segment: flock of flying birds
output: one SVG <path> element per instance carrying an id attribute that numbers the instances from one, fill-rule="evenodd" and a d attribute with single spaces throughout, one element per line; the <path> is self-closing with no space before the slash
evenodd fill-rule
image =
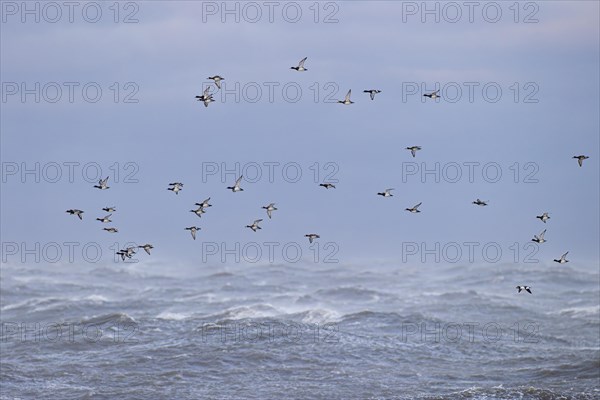
<path id="1" fill-rule="evenodd" d="M 150 256 L 150 250 L 154 248 L 150 243 L 135 247 L 129 247 L 115 252 L 124 260 L 133 256 L 136 252 L 135 248 L 143 248 Z M 196 209 L 189 210 L 200 218 L 210 206 L 210 197 L 199 203 L 195 203 Z M 204 90 L 202 95 L 194 96 L 198 101 L 202 101 L 206 108 L 213 101 L 210 85 Z M 106 207 L 101 210 L 110 213 L 101 218 L 95 218 L 102 223 L 109 223 L 112 213 L 116 211 L 116 207 Z M 177 194 L 183 190 L 184 183 L 178 182 L 172 182 L 167 189 Z M 240 186 L 244 176 L 240 176 L 235 182 L 233 186 L 226 187 L 234 193 L 245 190 Z M 244 226 L 255 232 L 262 229 L 259 225 L 264 219 L 256 219 L 249 225 Z M 218 74 L 207 78 L 213 81 L 217 89 L 221 89 L 221 81 L 226 79 Z M 273 211 L 278 210 L 273 202 L 261 208 L 266 210 L 268 218 L 272 219 Z M 534 235 L 532 241 L 540 244 L 546 242 L 545 237 L 546 228 L 538 235 Z M 94 187 L 101 190 L 109 189 L 108 177 L 99 181 Z M 304 57 L 297 65 L 289 68 L 301 72 L 309 70 L 303 66 L 308 58 Z M 348 105 L 355 103 L 351 100 L 351 90 L 349 90 L 343 100 L 338 100 L 337 103 Z M 583 167 L 583 161 L 590 158 L 584 154 L 571 157 L 577 160 L 579 167 Z M 191 226 L 184 229 L 189 231 L 195 241 L 197 232 L 202 228 L 195 226 Z M 376 194 L 383 197 L 393 197 L 392 192 L 395 188 L 387 188 L 382 192 Z M 369 94 L 371 100 L 375 100 L 375 95 L 382 92 L 377 89 L 369 89 L 362 92 Z M 422 146 L 410 146 L 405 148 L 411 152 L 412 157 L 416 157 L 416 152 L 422 150 Z M 304 235 L 311 243 L 321 237 L 314 232 Z M 432 99 L 441 98 L 438 90 L 431 93 L 422 94 L 423 96 Z M 412 207 L 404 209 L 412 213 L 420 213 L 421 202 Z M 65 212 L 76 215 L 82 220 L 83 211 L 78 209 L 70 209 Z M 545 224 L 550 218 L 548 211 L 536 217 Z M 562 264 L 569 262 L 566 258 L 568 251 L 559 258 L 552 261 Z M 516 286 L 519 294 L 524 290 L 531 294 L 531 287 L 523 285 Z M 490 201 L 483 201 L 478 198 L 471 203 L 480 206 L 487 206 Z M 325 182 L 318 185 L 327 189 L 336 189 L 334 184 Z M 117 229 L 112 227 L 102 229 L 111 233 L 118 233 Z"/>

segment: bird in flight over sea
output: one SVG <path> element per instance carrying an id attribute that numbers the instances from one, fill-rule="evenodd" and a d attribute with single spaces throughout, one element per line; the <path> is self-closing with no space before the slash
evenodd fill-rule
<path id="1" fill-rule="evenodd" d="M 425 97 L 427 97 L 433 99 L 440 98 L 439 94 L 438 96 L 439 90 L 436 91 L 431 93 L 428 93 L 422 95 Z"/>
<path id="2" fill-rule="evenodd" d="M 547 220 L 550 219 L 548 212 L 544 212 L 542 215 L 538 216 L 535 217 L 539 219 L 543 222 L 546 223 Z"/>
<path id="3" fill-rule="evenodd" d="M 579 156 L 574 156 L 571 158 L 577 159 L 579 165 L 581 168 L 583 164 L 584 163 L 582 162 L 590 157 L 583 155 L 577 155 Z"/>
<path id="4" fill-rule="evenodd" d="M 417 213 L 422 212 L 418 210 L 418 207 L 423 203 L 418 203 L 418 204 L 411 208 L 408 208 L 404 209 L 412 213 Z"/>
<path id="5" fill-rule="evenodd" d="M 528 286 L 522 286 L 520 285 L 515 287 L 518 289 L 518 293 L 521 293 L 522 290 L 524 290 L 531 294 L 532 294 L 531 290 L 529 289 L 532 289 Z"/>
<path id="6" fill-rule="evenodd" d="M 257 230 L 258 229 L 263 229 L 258 225 L 262 220 L 263 219 L 258 219 L 253 222 L 252 225 L 246 225 L 246 227 L 252 229 L 255 233 Z"/>
<path id="7" fill-rule="evenodd" d="M 139 248 L 143 248 L 149 256 L 151 254 L 150 251 L 154 247 L 150 244 L 145 244 L 137 247 Z"/>
<path id="8" fill-rule="evenodd" d="M 104 217 L 102 218 L 97 218 L 95 219 L 103 223 L 107 223 L 112 222 L 109 218 L 110 218 L 112 214 L 109 214 Z"/>
<path id="9" fill-rule="evenodd" d="M 554 259 L 554 261 L 560 264 L 563 264 L 569 262 L 569 260 L 566 260 L 566 257 L 569 252 L 565 252 L 560 258 L 561 259 Z"/>
<path id="10" fill-rule="evenodd" d="M 385 197 L 393 197 L 393 195 L 391 193 L 392 190 L 394 190 L 394 188 L 387 188 L 389 189 L 385 189 L 384 192 L 379 192 L 376 194 Z"/>
<path id="11" fill-rule="evenodd" d="M 118 229 L 113 227 L 109 227 L 111 228 L 103 228 L 103 230 L 104 230 L 111 233 L 117 233 L 118 231 Z"/>
<path id="12" fill-rule="evenodd" d="M 172 191 L 176 194 L 178 194 L 178 192 L 182 190 L 183 186 L 184 186 L 183 183 L 177 182 L 172 183 L 168 184 L 173 187 L 171 187 L 166 189 Z"/>
<path id="13" fill-rule="evenodd" d="M 194 204 L 203 208 L 211 207 L 213 205 L 209 204 L 210 198 L 210 197 L 200 203 L 196 203 Z"/>
<path id="14" fill-rule="evenodd" d="M 350 98 L 351 94 L 351 90 L 349 90 L 345 97 L 346 98 L 342 101 L 343 100 L 339 100 L 336 102 L 342 104 L 347 105 L 355 103 L 351 101 Z"/>
<path id="15" fill-rule="evenodd" d="M 243 175 L 241 175 L 236 181 L 234 185 L 235 186 L 227 187 L 227 189 L 229 189 L 233 192 L 243 191 L 244 189 L 240 187 L 241 181 L 243 177 Z"/>
<path id="16" fill-rule="evenodd" d="M 81 221 L 82 219 L 82 215 L 84 212 L 84 211 L 76 209 L 70 209 L 65 212 L 69 213 L 71 215 L 77 215 Z"/>
<path id="17" fill-rule="evenodd" d="M 413 158 L 416 156 L 416 152 L 422 149 L 420 146 L 412 146 L 410 147 L 406 147 L 406 150 L 410 150 Z"/>
<path id="18" fill-rule="evenodd" d="M 318 185 L 327 189 L 334 188 L 335 190 L 336 186 L 330 183 L 323 183 Z"/>
<path id="19" fill-rule="evenodd" d="M 376 94 L 381 93 L 381 90 L 371 89 L 370 90 L 366 90 L 362 91 L 365 93 L 369 93 L 371 100 L 374 100 Z"/>
<path id="20" fill-rule="evenodd" d="M 298 66 L 294 67 L 290 67 L 290 69 L 293 69 L 297 71 L 307 71 L 307 70 L 304 66 L 304 64 L 307 59 L 307 57 L 305 57 L 299 62 Z"/>
<path id="21" fill-rule="evenodd" d="M 101 209 L 103 210 L 103 211 L 111 213 L 116 211 L 116 208 L 114 207 L 106 207 Z"/>
<path id="22" fill-rule="evenodd" d="M 272 216 L 272 211 L 277 210 L 278 209 L 274 207 L 275 203 L 270 203 L 269 205 L 261 207 L 264 209 L 266 209 L 267 214 L 269 218 L 270 220 Z"/>
<path id="23" fill-rule="evenodd" d="M 107 184 L 109 177 L 106 177 L 104 180 L 102 179 L 99 180 L 99 185 L 94 185 L 94 188 L 97 188 L 102 190 L 109 189 L 109 188 L 107 185 Z"/>
<path id="24" fill-rule="evenodd" d="M 190 227 L 185 228 L 185 230 L 190 230 L 191 235 L 195 241 L 196 237 L 196 232 L 201 229 L 201 228 L 194 226 Z"/>
<path id="25" fill-rule="evenodd" d="M 220 83 L 223 79 L 224 80 L 226 79 L 218 75 L 214 75 L 216 76 L 208 77 L 207 79 L 213 80 L 216 86 L 220 89 L 221 87 Z"/>
<path id="26" fill-rule="evenodd" d="M 471 203 L 479 206 L 487 206 L 489 201 L 483 201 L 479 199 L 476 199 L 476 201 L 474 201 Z"/>
<path id="27" fill-rule="evenodd" d="M 317 234 L 312 233 L 310 234 L 303 235 L 309 239 L 309 243 L 313 243 L 314 240 L 321 237 Z"/>
<path id="28" fill-rule="evenodd" d="M 534 235 L 534 238 L 531 240 L 533 241 L 540 244 L 546 242 L 546 241 L 544 238 L 544 236 L 546 232 L 546 230 L 544 230 L 538 235 Z"/>

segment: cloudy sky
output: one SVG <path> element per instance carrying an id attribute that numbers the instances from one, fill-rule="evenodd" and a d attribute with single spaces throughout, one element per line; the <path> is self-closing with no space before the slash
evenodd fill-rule
<path id="1" fill-rule="evenodd" d="M 304 258 L 314 257 L 303 234 L 320 233 L 320 262 L 331 251 L 340 263 L 379 261 L 421 263 L 423 250 L 456 246 L 464 252 L 457 262 L 469 263 L 467 242 L 477 243 L 473 262 L 484 263 L 497 258 L 480 250 L 487 245 L 502 250 L 499 262 L 523 262 L 528 255 L 547 265 L 567 250 L 574 265 L 598 265 L 599 232 L 599 3 L 587 1 L 511 3 L 477 2 L 471 9 L 462 3 L 424 2 L 242 2 L 140 1 L 118 3 L 78 3 L 72 8 L 35 2 L 2 2 L 1 49 L 1 155 L 2 161 L 1 228 L 4 262 L 21 263 L 24 249 L 56 243 L 66 252 L 65 242 L 98 243 L 108 263 L 115 248 L 128 242 L 153 243 L 155 262 L 222 264 L 221 250 L 256 242 L 266 252 L 265 242 L 276 242 L 275 262 L 285 262 L 280 249 L 289 242 L 301 246 Z M 105 206 L 117 206 L 112 225 L 120 231 L 111 235 L 97 219 Z M 194 204 L 210 196 L 213 206 L 200 218 L 189 212 Z M 210 83 L 216 100 L 206 108 L 194 99 Z M 547 241 L 537 250 L 528 247 L 532 237 L 547 227 Z M 244 172 L 243 192 L 234 194 L 224 189 Z M 271 221 L 260 207 L 273 201 L 278 208 Z M 165 189 L 174 180 L 186 184 L 179 196 Z M 93 189 L 98 177 L 109 177 L 109 191 Z M 207 78 L 216 74 L 226 77 L 219 92 Z M 195 242 L 183 228 L 194 225 L 203 228 Z M 261 217 L 263 230 L 255 233 L 243 227 Z M 83 222 L 64 212 L 72 207 L 85 210 Z M 336 104 L 352 88 L 353 105 Z M 305 73 L 289 69 L 307 56 Z M 421 94 L 439 89 L 442 99 L 425 99 Z M 206 256 L 207 243 L 219 244 L 217 255 Z M 572 157 L 581 154 L 590 156 L 581 169 Z M 386 188 L 396 188 L 391 199 L 375 195 Z M 545 225 L 534 217 L 548 211 L 552 219 Z M 317 184 L 326 181 L 336 182 L 337 189 L 326 190 Z M 363 89 L 382 89 L 372 102 Z M 404 147 L 423 146 L 414 159 Z M 490 201 L 486 208 L 470 204 L 477 198 Z M 421 202 L 419 215 L 403 210 Z M 456 259 L 451 251 L 440 259 Z"/>

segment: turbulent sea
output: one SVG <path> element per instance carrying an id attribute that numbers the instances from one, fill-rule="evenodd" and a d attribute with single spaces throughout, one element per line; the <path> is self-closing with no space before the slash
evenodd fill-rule
<path id="1" fill-rule="evenodd" d="M 600 295 L 598 266 L 486 265 L 436 265 L 432 266 L 385 263 L 255 265 L 251 264 L 175 266 L 138 263 L 105 265 L 3 265 L 1 272 L 1 399 L 467 399 L 600 399 Z M 530 284 L 533 294 L 517 293 L 515 285 Z"/>

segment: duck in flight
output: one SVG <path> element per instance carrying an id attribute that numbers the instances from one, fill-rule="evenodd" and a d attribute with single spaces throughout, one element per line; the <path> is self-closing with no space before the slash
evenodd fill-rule
<path id="1" fill-rule="evenodd" d="M 107 223 L 112 222 L 109 218 L 110 218 L 112 214 L 109 214 L 104 217 L 102 218 L 97 218 L 95 219 L 103 223 Z"/>
<path id="2" fill-rule="evenodd" d="M 111 228 L 103 228 L 103 230 L 104 230 L 111 233 L 117 233 L 118 231 L 118 229 L 113 227 L 109 227 Z"/>
<path id="3" fill-rule="evenodd" d="M 103 210 L 103 211 L 111 213 L 116 211 L 116 208 L 114 207 L 106 207 L 101 209 Z"/>
<path id="4" fill-rule="evenodd" d="M 412 146 L 410 147 L 406 147 L 406 150 L 410 150 L 413 158 L 416 156 L 416 152 L 422 149 L 420 146 Z"/>
<path id="5" fill-rule="evenodd" d="M 252 225 L 246 225 L 246 227 L 252 229 L 255 233 L 257 230 L 258 229 L 263 229 L 258 225 L 262 220 L 263 219 L 258 219 L 253 222 Z"/>
<path id="6" fill-rule="evenodd" d="M 183 186 L 184 186 L 183 183 L 177 182 L 173 183 L 168 184 L 173 187 L 171 187 L 166 189 L 172 191 L 176 194 L 178 194 L 178 192 L 182 190 Z"/>
<path id="7" fill-rule="evenodd" d="M 330 183 L 323 183 L 318 185 L 327 189 L 334 188 L 335 190 L 336 186 Z"/>
<path id="8" fill-rule="evenodd" d="M 349 90 L 345 97 L 346 98 L 342 101 L 343 100 L 339 100 L 336 102 L 342 104 L 346 105 L 349 105 L 355 103 L 350 100 L 351 92 L 351 90 Z"/>
<path id="9" fill-rule="evenodd" d="M 518 293 L 521 293 L 522 290 L 524 290 L 531 294 L 532 294 L 531 290 L 529 289 L 532 289 L 528 286 L 522 286 L 520 285 L 515 287 L 518 289 Z"/>
<path id="10" fill-rule="evenodd" d="M 314 240 L 319 238 L 321 237 L 317 234 L 312 233 L 310 234 L 303 235 L 309 239 L 309 243 L 311 243 L 312 244 Z"/>
<path id="11" fill-rule="evenodd" d="M 266 209 L 267 214 L 269 218 L 270 220 L 272 216 L 272 211 L 277 210 L 278 209 L 274 207 L 275 203 L 270 203 L 269 205 L 261 207 L 264 209 Z"/>
<path id="12" fill-rule="evenodd" d="M 240 187 L 241 181 L 243 177 L 243 175 L 241 175 L 236 181 L 234 185 L 226 188 L 229 189 L 233 192 L 237 192 L 245 190 L 244 189 Z"/>
<path id="13" fill-rule="evenodd" d="M 153 247 L 151 244 L 145 244 L 141 246 L 138 246 L 138 248 L 141 248 L 145 250 L 148 255 L 151 255 L 150 250 L 154 248 Z"/>
<path id="14" fill-rule="evenodd" d="M 199 206 L 198 209 L 194 210 L 191 210 L 189 211 L 194 213 L 199 217 L 201 217 L 202 214 L 206 212 L 202 206 Z"/>
<path id="15" fill-rule="evenodd" d="M 404 209 L 412 213 L 417 213 L 422 212 L 418 210 L 418 207 L 423 203 L 418 203 L 418 204 L 411 208 L 408 208 Z"/>
<path id="16" fill-rule="evenodd" d="M 194 240 L 196 239 L 196 235 L 197 231 L 201 229 L 201 228 L 194 226 L 190 227 L 185 228 L 185 230 L 190 230 L 191 235 Z"/>
<path id="17" fill-rule="evenodd" d="M 590 157 L 583 155 L 577 155 L 579 156 L 574 156 L 571 158 L 577 159 L 579 165 L 581 168 L 583 164 L 584 163 L 582 162 Z"/>
<path id="18" fill-rule="evenodd" d="M 224 78 L 218 75 L 214 75 L 216 76 L 208 77 L 207 79 L 213 80 L 216 86 L 220 89 L 221 87 L 220 83 L 222 80 L 226 80 Z"/>
<path id="19" fill-rule="evenodd" d="M 290 67 L 290 69 L 293 69 L 297 71 L 307 71 L 307 70 L 304 66 L 304 64 L 307 59 L 307 57 L 305 57 L 299 62 L 298 66 L 294 67 Z"/>
<path id="20" fill-rule="evenodd" d="M 392 190 L 394 190 L 394 188 L 387 188 L 389 189 L 385 189 L 384 192 L 379 192 L 376 194 L 385 197 L 393 197 L 393 195 L 391 193 Z"/>
<path id="21" fill-rule="evenodd" d="M 365 93 L 369 93 L 371 100 L 374 100 L 376 94 L 381 93 L 381 90 L 371 89 L 370 90 L 366 90 L 362 91 Z"/>
<path id="22" fill-rule="evenodd" d="M 128 247 L 128 248 L 121 250 L 117 251 L 116 254 L 121 256 L 121 258 L 124 262 L 125 261 L 125 257 L 130 258 L 136 253 L 133 247 Z"/>
<path id="23" fill-rule="evenodd" d="M 544 238 L 544 236 L 546 232 L 546 230 L 544 230 L 538 235 L 534 235 L 534 238 L 531 240 L 533 241 L 540 244 L 546 242 L 546 241 Z"/>
<path id="24" fill-rule="evenodd" d="M 560 258 L 561 259 L 555 259 L 552 261 L 559 263 L 559 264 L 563 264 L 569 262 L 569 260 L 566 260 L 566 257 L 569 252 L 565 252 Z"/>
<path id="25" fill-rule="evenodd" d="M 543 222 L 546 223 L 547 220 L 550 219 L 548 212 L 544 212 L 542 215 L 538 216 L 535 217 L 539 219 Z"/>
<path id="26" fill-rule="evenodd" d="M 431 93 L 428 93 L 422 95 L 425 97 L 427 97 L 433 99 L 440 98 L 439 94 L 438 96 L 439 90 L 436 91 Z"/>
<path id="27" fill-rule="evenodd" d="M 70 209 L 65 212 L 69 213 L 71 215 L 77 215 L 81 221 L 82 219 L 82 215 L 84 212 L 84 211 L 76 209 Z"/>
<path id="28" fill-rule="evenodd" d="M 489 201 L 483 201 L 479 199 L 476 199 L 476 201 L 474 201 L 471 203 L 479 206 L 487 206 Z"/>
<path id="29" fill-rule="evenodd" d="M 107 184 L 109 177 L 106 177 L 104 180 L 102 179 L 99 180 L 99 185 L 94 185 L 94 188 L 99 188 L 97 189 L 104 190 L 109 189 L 109 186 L 108 188 Z"/>
<path id="30" fill-rule="evenodd" d="M 200 203 L 196 203 L 194 204 L 203 208 L 207 208 L 212 206 L 210 203 L 209 205 L 210 197 Z"/>

